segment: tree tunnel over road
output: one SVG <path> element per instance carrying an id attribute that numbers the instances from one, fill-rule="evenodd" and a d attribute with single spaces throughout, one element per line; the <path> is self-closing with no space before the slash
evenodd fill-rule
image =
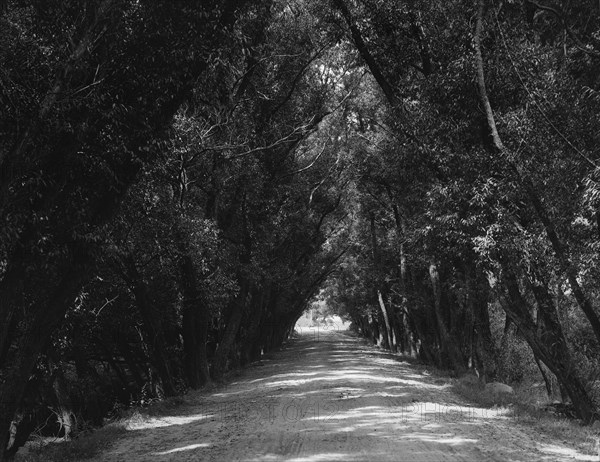
<path id="1" fill-rule="evenodd" d="M 559 400 L 570 416 L 587 425 L 599 419 L 600 387 L 600 154 L 600 10 L 598 2 L 553 2 L 549 0 L 422 0 L 399 2 L 376 0 L 121 0 L 28 2 L 0 0 L 0 460 L 11 459 L 30 436 L 71 438 L 84 428 L 97 427 L 116 410 L 157 401 L 221 383 L 227 373 L 260 360 L 283 345 L 301 314 L 316 300 L 353 324 L 353 329 L 383 349 L 411 356 L 459 375 L 476 374 L 483 380 L 523 385 L 544 381 L 547 401 Z"/>

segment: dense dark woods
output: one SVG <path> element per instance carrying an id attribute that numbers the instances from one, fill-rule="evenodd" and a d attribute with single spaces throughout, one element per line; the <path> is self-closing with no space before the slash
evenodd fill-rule
<path id="1" fill-rule="evenodd" d="M 529 368 L 547 382 L 548 393 L 571 401 L 576 416 L 591 424 L 600 401 L 600 271 L 600 196 L 598 164 L 600 89 L 600 5 L 594 1 L 469 0 L 393 2 L 374 0 L 291 1 L 9 1 L 0 2 L 0 433 L 1 460 L 10 459 L 33 431 L 67 435 L 99 424 L 119 408 L 175 395 L 222 380 L 223 374 L 281 346 L 315 296 L 352 321 L 355 329 L 382 347 L 412 355 L 460 374 L 473 370 L 484 380 L 518 381 Z"/>

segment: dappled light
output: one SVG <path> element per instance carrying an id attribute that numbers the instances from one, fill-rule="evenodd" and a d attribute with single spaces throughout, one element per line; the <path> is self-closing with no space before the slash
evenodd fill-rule
<path id="1" fill-rule="evenodd" d="M 187 446 L 175 448 L 170 450 L 159 452 L 153 453 L 158 456 L 171 454 L 185 451 L 189 451 L 210 446 L 209 444 L 204 443 L 202 444 L 192 444 Z"/>
<path id="2" fill-rule="evenodd" d="M 556 445 L 550 444 L 544 444 L 540 445 L 539 449 L 542 453 L 550 455 L 550 456 L 555 455 L 557 459 L 561 457 L 566 458 L 573 460 L 590 461 L 597 462 L 599 458 L 598 455 L 584 455 L 573 449 L 569 448 L 561 447 Z"/>
<path id="3" fill-rule="evenodd" d="M 127 424 L 127 430 L 143 430 L 157 428 L 185 425 L 197 421 L 212 417 L 209 415 L 191 415 L 189 416 L 176 416 L 150 417 L 146 418 L 142 417 L 130 419 Z"/>
<path id="4" fill-rule="evenodd" d="M 412 439 L 421 441 L 426 442 L 431 442 L 444 444 L 448 444 L 453 446 L 463 444 L 471 444 L 479 442 L 477 439 L 472 439 L 454 436 L 453 434 L 445 434 L 437 435 L 433 436 L 429 434 L 423 434 L 413 433 L 415 434 L 405 435 L 401 436 L 401 438 L 408 439 Z"/>
<path id="5" fill-rule="evenodd" d="M 297 457 L 289 459 L 288 458 L 288 462 L 318 462 L 333 461 L 331 462 L 340 461 L 348 461 L 357 460 L 352 454 L 346 453 L 333 453 L 329 452 L 327 453 L 310 455 L 310 456 Z M 281 455 L 275 454 L 267 454 L 256 459 L 249 459 L 244 462 L 273 461 L 277 461 L 281 460 Z"/>
<path id="6" fill-rule="evenodd" d="M 522 461 L 589 460 L 600 452 L 600 1 L 537 0 L 51 0 L 0 0 L 0 462 L 195 460 L 218 461 Z"/>
<path id="7" fill-rule="evenodd" d="M 145 425 L 130 426 L 130 439 L 118 445 L 99 460 L 111 460 L 125 454 L 132 454 L 132 460 L 144 460 L 147 456 L 157 460 L 315 461 L 414 461 L 447 460 L 452 461 L 523 460 L 523 454 L 530 454 L 529 460 L 592 460 L 590 454 L 537 436 L 513 414 L 509 407 L 483 408 L 464 401 L 448 389 L 450 379 L 432 375 L 424 367 L 386 358 L 385 353 L 366 345 L 355 338 L 331 333 L 317 341 L 307 336 L 296 337 L 270 364 L 267 360 L 261 368 L 248 368 L 240 377 L 211 394 L 190 394 L 181 414 L 146 420 Z"/>

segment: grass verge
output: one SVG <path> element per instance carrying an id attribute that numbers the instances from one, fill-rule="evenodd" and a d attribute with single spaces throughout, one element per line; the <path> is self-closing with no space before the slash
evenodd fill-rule
<path id="1" fill-rule="evenodd" d="M 494 394 L 468 376 L 457 379 L 452 379 L 451 390 L 475 405 L 485 408 L 495 408 L 505 410 L 507 415 L 517 422 L 530 427 L 541 433 L 548 435 L 558 443 L 573 445 L 583 453 L 594 453 L 598 451 L 599 439 L 598 427 L 586 426 L 579 420 L 549 412 L 548 409 L 551 404 L 544 390 L 539 388 L 525 385 L 521 386 L 513 386 L 515 394 Z"/>
<path id="2" fill-rule="evenodd" d="M 124 436 L 127 431 L 124 423 L 120 422 L 111 423 L 99 429 L 84 433 L 68 441 L 54 439 L 54 440 L 47 439 L 30 442 L 25 448 L 21 448 L 17 454 L 15 460 L 19 462 L 74 462 L 93 458 L 120 438 Z"/>
<path id="3" fill-rule="evenodd" d="M 35 441 L 28 442 L 26 446 L 18 451 L 15 460 L 19 462 L 70 462 L 81 461 L 94 458 L 113 444 L 127 433 L 130 423 L 142 421 L 158 416 L 168 415 L 173 413 L 187 402 L 184 396 L 177 396 L 165 400 L 154 402 L 146 406 L 133 407 L 120 411 L 119 415 L 115 417 L 114 421 L 100 428 L 84 432 L 69 440 L 65 440 L 58 438 L 41 438 Z"/>

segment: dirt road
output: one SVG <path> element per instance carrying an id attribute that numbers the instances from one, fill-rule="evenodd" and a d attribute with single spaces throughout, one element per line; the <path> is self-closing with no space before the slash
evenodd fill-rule
<path id="1" fill-rule="evenodd" d="M 346 332 L 311 332 L 291 341 L 285 350 L 245 370 L 229 384 L 210 394 L 191 394 L 176 414 L 132 423 L 130 433 L 106 451 L 98 461 L 284 461 L 293 462 L 354 461 L 526 461 L 598 460 L 569 447 L 565 442 L 557 443 L 502 411 L 472 407 L 449 390 L 446 380 L 429 375 L 425 368 L 411 365 L 368 345 Z"/>

